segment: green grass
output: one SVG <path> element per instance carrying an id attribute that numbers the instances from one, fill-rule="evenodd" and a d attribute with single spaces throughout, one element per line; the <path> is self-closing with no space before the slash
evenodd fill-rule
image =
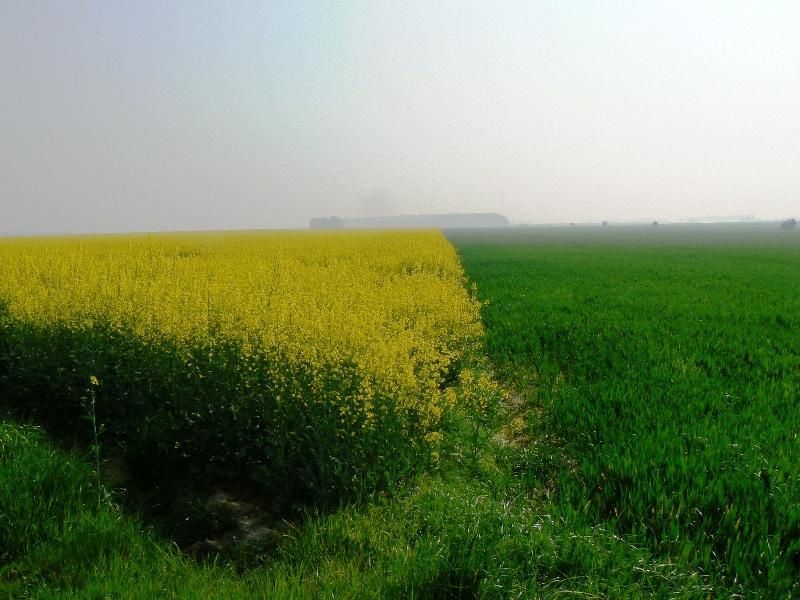
<path id="1" fill-rule="evenodd" d="M 714 588 L 783 598 L 800 592 L 800 458 L 800 267 L 800 236 L 755 227 L 719 228 L 663 227 L 656 231 L 643 228 L 543 229 L 451 233 L 469 273 L 485 302 L 486 351 L 523 397 L 529 410 L 529 435 L 541 443 L 530 452 L 556 478 L 552 516 L 578 512 L 591 525 L 605 527 L 683 569 L 701 573 Z"/>
<path id="2" fill-rule="evenodd" d="M 525 479 L 514 475 L 513 466 L 524 459 L 518 451 L 489 446 L 491 453 L 468 446 L 466 430 L 459 443 L 445 449 L 447 468 L 418 478 L 396 496 L 345 507 L 333 514 L 310 516 L 303 524 L 289 529 L 275 554 L 264 556 L 261 565 L 244 571 L 229 563 L 196 564 L 107 500 L 98 509 L 91 468 L 77 456 L 54 449 L 40 429 L 5 422 L 0 427 L 0 538 L 4 550 L 0 560 L 0 593 L 15 598 L 400 598 L 489 598 L 528 597 L 559 598 L 588 594 L 592 597 L 701 596 L 706 588 L 702 581 L 664 561 L 653 561 L 647 551 L 628 544 L 606 528 L 581 525 L 579 521 L 541 511 L 543 505 L 531 499 Z M 452 423 L 452 428 L 469 427 L 464 423 Z"/>

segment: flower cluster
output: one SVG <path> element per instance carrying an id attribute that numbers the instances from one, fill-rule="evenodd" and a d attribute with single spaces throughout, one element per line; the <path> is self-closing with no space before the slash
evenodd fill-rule
<path id="1" fill-rule="evenodd" d="M 13 239 L 0 242 L 0 297 L 13 319 L 41 326 L 57 324 L 77 329 L 99 326 L 134 336 L 144 342 L 168 338 L 178 347 L 235 343 L 242 357 L 236 368 L 251 364 L 277 370 L 267 380 L 276 381 L 302 368 L 315 384 L 329 391 L 339 372 L 352 381 L 352 372 L 358 372 L 358 391 L 353 398 L 352 385 L 342 386 L 351 397 L 341 399 L 341 412 L 361 411 L 357 422 L 369 428 L 375 398 L 392 397 L 398 412 L 412 416 L 426 431 L 435 432 L 443 413 L 454 400 L 445 383 L 451 380 L 462 357 L 480 342 L 480 306 L 465 289 L 465 278 L 454 249 L 438 231 L 413 232 L 348 232 L 208 233 Z M 285 400 L 307 403 L 308 397 Z M 260 357 L 258 361 L 248 362 L 249 355 Z M 268 360 L 273 354 L 281 360 Z"/>

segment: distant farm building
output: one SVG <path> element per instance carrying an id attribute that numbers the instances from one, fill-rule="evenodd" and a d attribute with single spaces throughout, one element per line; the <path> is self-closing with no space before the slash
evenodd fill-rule
<path id="1" fill-rule="evenodd" d="M 495 213 L 454 213 L 446 214 L 397 215 L 393 216 L 364 218 L 342 219 L 338 217 L 316 218 L 310 220 L 310 228 L 315 229 L 352 228 L 370 229 L 375 228 L 387 228 L 391 229 L 406 228 L 440 228 L 445 229 L 468 228 L 500 228 L 509 226 L 509 221 L 505 216 Z"/>
<path id="2" fill-rule="evenodd" d="M 344 227 L 343 220 L 335 215 L 330 217 L 319 217 L 310 219 L 309 226 L 312 229 L 340 229 Z"/>

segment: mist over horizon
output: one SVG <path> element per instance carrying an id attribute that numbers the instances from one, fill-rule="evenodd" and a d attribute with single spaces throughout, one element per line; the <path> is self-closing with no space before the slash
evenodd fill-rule
<path id="1" fill-rule="evenodd" d="M 371 218 L 413 214 L 500 213 L 515 223 L 671 221 L 742 216 L 774 220 L 800 216 L 800 7 L 787 0 L 762 4 L 716 0 L 702 3 L 509 2 L 493 7 L 479 3 L 404 4 L 348 2 L 332 5 L 311 2 L 237 3 L 143 1 L 130 5 L 97 2 L 0 4 L 0 68 L 5 86 L 0 102 L 0 233 L 73 233 L 231 229 L 305 228 L 313 217 Z"/>

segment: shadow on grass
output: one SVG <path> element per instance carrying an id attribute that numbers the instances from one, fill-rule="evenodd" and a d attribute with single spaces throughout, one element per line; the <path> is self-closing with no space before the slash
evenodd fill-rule
<path id="1" fill-rule="evenodd" d="M 63 325 L 41 326 L 14 320 L 0 303 L 0 408 L 11 411 L 17 419 L 41 424 L 63 444 L 86 448 L 93 443 L 87 408 L 93 399 L 103 459 L 119 485 L 128 488 L 128 499 L 155 516 L 169 515 L 176 504 L 192 511 L 191 520 L 203 528 L 208 521 L 202 498 L 231 488 L 280 518 L 296 518 L 308 509 L 327 510 L 386 489 L 427 462 L 417 424 L 400 418 L 391 397 L 378 397 L 368 417 L 361 404 L 362 375 L 355 364 L 306 361 L 287 356 L 278 349 L 264 349 L 218 338 L 202 338 L 179 345 L 167 338 L 144 339 L 104 323 L 80 330 Z M 184 527 L 177 532 L 187 541 L 194 535 Z"/>

